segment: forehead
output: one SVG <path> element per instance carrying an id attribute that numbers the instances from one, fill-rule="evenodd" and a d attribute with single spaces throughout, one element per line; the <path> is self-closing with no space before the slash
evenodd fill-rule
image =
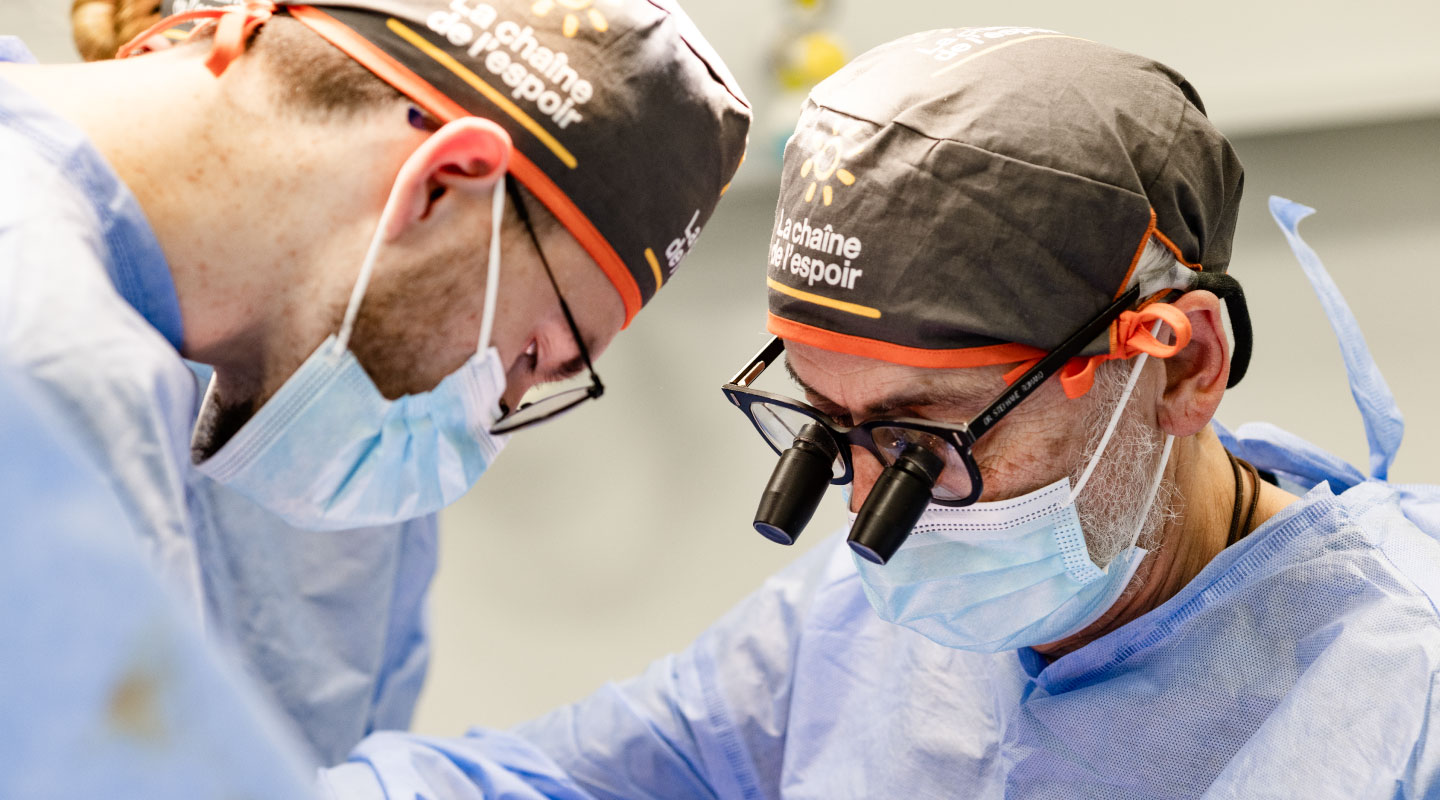
<path id="1" fill-rule="evenodd" d="M 953 407 L 957 412 L 975 412 L 996 398 L 1006 387 L 1003 375 L 1012 367 L 1004 365 L 957 369 L 933 369 L 897 364 L 877 359 L 830 351 L 801 343 L 786 341 L 787 368 L 802 388 L 817 395 L 827 403 L 858 417 L 883 416 L 902 409 L 935 406 Z"/>

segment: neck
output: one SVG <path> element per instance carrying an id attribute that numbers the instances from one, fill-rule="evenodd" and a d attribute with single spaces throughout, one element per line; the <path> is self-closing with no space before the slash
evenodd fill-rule
<path id="1" fill-rule="evenodd" d="M 385 190 L 384 169 L 356 170 L 353 149 L 336 144 L 351 141 L 364 148 L 364 126 L 332 122 L 324 127 L 275 110 L 271 80 L 265 69 L 242 58 L 217 79 L 203 64 L 206 49 L 195 45 L 121 61 L 66 65 L 0 65 L 0 73 L 82 130 L 135 196 L 164 252 L 178 294 L 185 334 L 182 355 L 216 366 L 243 396 L 246 387 L 275 383 L 273 372 L 294 368 L 269 354 L 309 350 L 296 342 L 322 339 L 330 320 L 339 277 L 316 265 L 359 263 L 362 246 L 373 230 Z"/>
<path id="2" fill-rule="evenodd" d="M 1200 573 L 1228 544 L 1234 504 L 1246 505 L 1258 490 L 1259 500 L 1248 527 L 1239 533 L 1245 536 L 1298 497 L 1260 480 L 1258 487 L 1247 476 L 1243 476 L 1240 498 L 1236 498 L 1233 471 L 1223 446 L 1208 426 L 1199 433 L 1176 441 L 1166 469 L 1166 478 L 1177 487 L 1181 506 L 1164 524 L 1157 537 L 1158 544 L 1144 560 L 1121 599 L 1095 623 L 1067 639 L 1033 648 L 1051 660 L 1080 648 L 1139 617 L 1169 600 Z"/>

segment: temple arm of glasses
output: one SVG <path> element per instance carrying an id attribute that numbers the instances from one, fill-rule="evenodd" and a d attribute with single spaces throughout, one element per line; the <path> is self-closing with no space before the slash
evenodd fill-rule
<path id="1" fill-rule="evenodd" d="M 565 300 L 541 247 L 516 181 L 512 174 L 507 172 L 504 177 L 506 191 L 511 203 L 524 227 L 540 261 L 555 294 L 584 364 L 591 377 L 591 385 L 589 396 L 593 399 L 603 395 L 604 387 L 595 371 L 582 335 Z"/>
<path id="2" fill-rule="evenodd" d="M 1011 385 L 1008 390 L 974 417 L 967 425 L 973 441 L 988 431 L 1022 400 L 1034 392 L 1044 381 L 1085 348 L 1115 320 L 1138 300 L 1140 289 L 1138 282 L 1128 290 L 1109 307 L 1084 327 L 1043 358 Z"/>
<path id="3" fill-rule="evenodd" d="M 747 364 L 729 383 L 744 387 L 748 387 L 753 380 L 770 365 L 776 361 L 784 349 L 784 341 L 779 336 L 775 336 Z"/>

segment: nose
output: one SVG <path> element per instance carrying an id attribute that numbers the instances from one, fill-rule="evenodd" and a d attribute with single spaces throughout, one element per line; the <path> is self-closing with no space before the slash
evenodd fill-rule
<path id="1" fill-rule="evenodd" d="M 506 389 L 501 398 L 509 409 L 517 408 L 523 395 L 535 384 L 533 376 L 521 366 L 521 362 L 517 359 L 516 363 L 507 371 Z"/>
<path id="2" fill-rule="evenodd" d="M 849 510 L 857 513 L 866 499 L 883 469 L 883 465 L 879 461 L 869 450 L 856 446 L 851 446 L 851 457 L 853 472 Z"/>

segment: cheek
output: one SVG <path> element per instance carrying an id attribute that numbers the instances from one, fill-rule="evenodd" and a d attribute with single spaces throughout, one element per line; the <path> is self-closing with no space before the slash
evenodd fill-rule
<path id="1" fill-rule="evenodd" d="M 1072 417 L 1053 413 L 1032 419 L 1012 419 L 994 430 L 979 443 L 976 454 L 984 483 L 982 501 L 987 502 L 1012 498 L 1045 486 L 1070 473 L 1082 457 L 1086 438 L 1084 428 Z"/>
<path id="2" fill-rule="evenodd" d="M 384 396 L 391 398 L 429 390 L 473 355 L 478 340 L 481 297 L 472 273 L 453 260 L 427 260 L 405 270 L 396 269 L 377 276 L 363 302 L 352 343 L 353 350 Z"/>

